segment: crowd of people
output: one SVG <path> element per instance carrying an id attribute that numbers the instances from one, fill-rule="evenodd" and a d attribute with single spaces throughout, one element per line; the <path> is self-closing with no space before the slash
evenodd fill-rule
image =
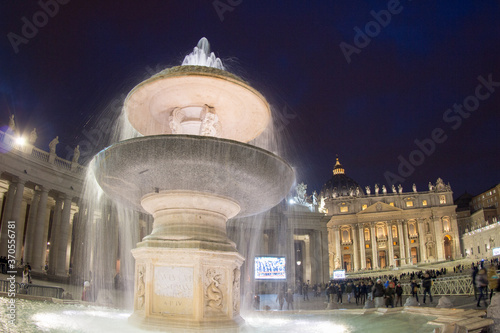
<path id="1" fill-rule="evenodd" d="M 477 301 L 477 307 L 481 306 L 481 302 L 487 307 L 487 299 L 491 300 L 495 291 L 500 291 L 500 284 L 497 283 L 499 278 L 497 272 L 500 268 L 498 259 L 493 259 L 489 261 L 479 261 L 467 267 L 461 264 L 453 267 L 453 273 L 449 273 L 447 268 L 407 272 L 397 275 L 387 275 L 336 280 L 332 280 L 325 285 L 317 284 L 310 286 L 308 281 L 303 283 L 298 282 L 294 290 L 284 287 L 278 292 L 276 300 L 279 304 L 279 307 L 282 311 L 286 302 L 288 309 L 293 309 L 293 297 L 294 293 L 300 294 L 304 301 L 308 301 L 310 291 L 314 297 L 325 296 L 327 302 L 336 302 L 340 304 L 345 302 L 363 306 L 367 300 L 372 300 L 379 304 L 383 304 L 387 307 L 403 306 L 403 290 L 402 283 L 409 283 L 411 296 L 420 304 L 419 295 L 424 304 L 428 301 L 433 304 L 432 288 L 435 279 L 451 274 L 469 274 L 468 271 L 472 270 L 472 283 L 474 287 L 474 294 Z"/>

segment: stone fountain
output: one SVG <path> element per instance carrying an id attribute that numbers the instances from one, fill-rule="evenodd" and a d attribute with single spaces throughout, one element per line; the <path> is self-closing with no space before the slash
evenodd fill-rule
<path id="1" fill-rule="evenodd" d="M 284 160 L 270 152 L 249 144 L 265 130 L 271 120 L 270 106 L 263 96 L 242 79 L 224 70 L 219 59 L 209 54 L 207 39 L 202 39 L 195 50 L 195 58 L 210 59 L 204 63 L 216 63 L 216 67 L 185 65 L 169 68 L 153 76 L 135 87 L 126 98 L 124 109 L 130 123 L 142 136 L 113 144 L 95 156 L 92 165 L 97 181 L 106 194 L 114 200 L 150 213 L 154 217 L 153 232 L 143 239 L 132 252 L 135 260 L 134 312 L 128 321 L 135 325 L 147 329 L 237 329 L 244 322 L 240 315 L 240 268 L 244 260 L 226 234 L 226 221 L 236 216 L 243 217 L 266 211 L 280 202 L 290 189 L 294 181 L 294 171 Z"/>

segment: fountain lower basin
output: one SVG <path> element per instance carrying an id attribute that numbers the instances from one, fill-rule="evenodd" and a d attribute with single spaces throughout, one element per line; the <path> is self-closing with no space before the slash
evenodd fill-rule
<path id="1" fill-rule="evenodd" d="M 113 199 L 133 205 L 141 210 L 141 201 L 147 194 L 165 191 L 189 191 L 229 198 L 239 205 L 238 217 L 253 215 L 267 210 L 278 204 L 294 183 L 294 173 L 289 164 L 279 157 L 267 151 L 251 145 L 231 140 L 203 136 L 181 135 L 158 135 L 130 139 L 114 144 L 99 153 L 93 161 L 96 178 L 102 189 Z"/>

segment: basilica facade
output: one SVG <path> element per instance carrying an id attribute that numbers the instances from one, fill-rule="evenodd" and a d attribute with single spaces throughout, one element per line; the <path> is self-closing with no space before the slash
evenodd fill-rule
<path id="1" fill-rule="evenodd" d="M 389 268 L 461 258 L 460 245 L 460 238 L 451 188 L 439 178 L 435 184 L 430 183 L 425 191 L 418 191 L 414 184 L 410 192 L 405 192 L 402 186 L 393 186 L 388 190 L 384 185 L 380 187 L 376 184 L 373 190 L 368 186 L 363 189 L 347 176 L 343 167 L 337 159 L 332 178 L 325 185 L 321 193 L 323 204 L 321 208 L 330 218 L 328 222 L 329 240 L 329 260 L 331 269 L 344 269 L 348 271 L 354 271 Z"/>

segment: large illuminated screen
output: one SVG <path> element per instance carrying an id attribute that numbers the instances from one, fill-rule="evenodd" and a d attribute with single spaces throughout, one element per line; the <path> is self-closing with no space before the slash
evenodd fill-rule
<path id="1" fill-rule="evenodd" d="M 258 257 L 255 257 L 255 280 L 282 280 L 286 279 L 285 257 L 266 256 L 262 256 Z"/>

